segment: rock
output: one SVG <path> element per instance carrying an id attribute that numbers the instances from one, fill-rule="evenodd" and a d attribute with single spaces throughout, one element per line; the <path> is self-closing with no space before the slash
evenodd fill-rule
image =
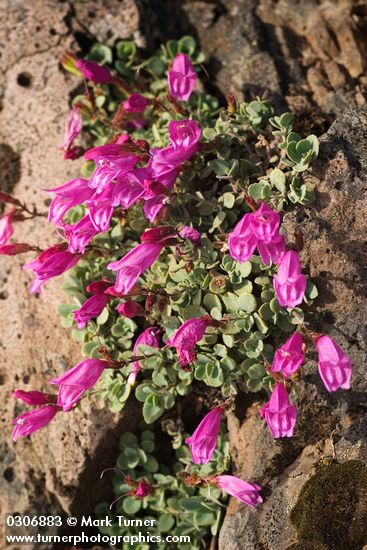
<path id="1" fill-rule="evenodd" d="M 322 385 L 314 361 L 302 368 L 302 378 L 292 397 L 300 410 L 295 435 L 291 440 L 273 441 L 258 414 L 259 404 L 255 403 L 245 411 L 242 423 L 234 417 L 229 418 L 230 441 L 236 475 L 264 486 L 265 502 L 256 512 L 231 500 L 220 536 L 220 548 L 232 550 L 259 550 L 265 548 L 280 550 L 307 550 L 312 543 L 313 548 L 323 550 L 361 550 L 367 542 L 367 467 L 366 417 L 367 311 L 366 306 L 367 284 L 366 255 L 364 251 L 367 228 L 367 157 L 365 149 L 367 134 L 367 114 L 365 110 L 348 109 L 334 123 L 321 140 L 320 156 L 314 164 L 311 180 L 315 187 L 317 200 L 311 207 L 295 209 L 285 215 L 284 223 L 290 238 L 297 227 L 301 227 L 304 237 L 303 264 L 309 267 L 311 277 L 317 284 L 319 295 L 306 317 L 312 329 L 327 333 L 334 337 L 352 358 L 353 364 L 352 390 L 329 394 Z"/>
<path id="2" fill-rule="evenodd" d="M 26 410 L 26 406 L 16 401 L 11 395 L 15 389 L 36 389 L 50 391 L 47 381 L 81 360 L 80 346 L 71 340 L 70 330 L 62 329 L 56 306 L 68 299 L 61 289 L 61 280 L 50 281 L 39 298 L 29 295 L 30 273 L 22 270 L 22 265 L 33 258 L 34 254 L 10 258 L 0 257 L 1 343 L 2 362 L 0 370 L 2 427 L 0 445 L 2 460 L 0 482 L 0 506 L 2 514 L 14 512 L 55 514 L 64 511 L 80 514 L 93 512 L 94 504 L 106 498 L 112 498 L 110 480 L 99 481 L 99 475 L 104 468 L 114 465 L 119 434 L 125 429 L 133 428 L 137 417 L 133 405 L 126 415 L 112 415 L 102 403 L 86 399 L 78 410 L 70 414 L 59 413 L 49 427 L 15 444 L 11 440 L 11 419 Z M 66 3 L 39 0 L 29 3 L 3 1 L 1 5 L 2 34 L 0 42 L 1 62 L 0 158 L 2 169 L 0 187 L 2 191 L 13 192 L 29 205 L 36 204 L 39 211 L 46 212 L 49 198 L 42 190 L 65 182 L 79 174 L 80 161 L 66 161 L 58 148 L 62 142 L 66 117 L 69 109 L 68 100 L 76 83 L 75 78 L 59 70 L 58 61 L 65 49 L 78 47 L 69 28 L 70 5 Z M 55 241 L 54 230 L 44 217 L 16 224 L 15 239 L 19 242 L 28 242 L 45 248 Z M 122 18 L 114 3 L 114 16 Z"/>

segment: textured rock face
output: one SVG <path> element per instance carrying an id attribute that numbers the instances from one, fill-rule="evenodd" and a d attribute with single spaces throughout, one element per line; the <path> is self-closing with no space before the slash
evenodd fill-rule
<path id="1" fill-rule="evenodd" d="M 307 312 L 311 327 L 332 334 L 353 359 L 352 391 L 327 394 L 320 381 L 315 364 L 308 365 L 304 370 L 302 381 L 297 388 L 299 418 L 294 439 L 274 442 L 258 413 L 260 403 L 252 405 L 241 424 L 234 416 L 230 420 L 230 435 L 235 467 L 239 476 L 265 485 L 265 502 L 257 512 L 231 501 L 221 534 L 220 547 L 233 550 L 288 549 L 307 548 L 312 542 L 313 548 L 333 550 L 346 549 L 360 550 L 367 543 L 366 518 L 367 487 L 366 394 L 367 312 L 366 308 L 367 280 L 365 245 L 367 201 L 367 158 L 364 146 L 367 136 L 366 111 L 349 109 L 337 119 L 321 140 L 321 150 L 312 178 L 317 194 L 316 203 L 309 209 L 300 209 L 287 215 L 285 221 L 288 233 L 292 235 L 296 226 L 302 227 L 305 244 L 303 255 L 304 264 L 310 266 L 310 275 L 318 286 L 320 295 L 313 310 Z"/>
<path id="2" fill-rule="evenodd" d="M 69 510 L 79 513 L 92 511 L 94 504 L 108 495 L 109 483 L 98 481 L 101 470 L 113 464 L 117 435 L 127 426 L 132 427 L 133 408 L 128 416 L 117 418 L 107 411 L 101 403 L 84 403 L 73 415 L 59 414 L 50 427 L 36 434 L 30 439 L 11 442 L 11 419 L 26 410 L 10 396 L 16 388 L 49 390 L 45 381 L 80 361 L 79 346 L 72 341 L 69 332 L 61 327 L 55 306 L 66 299 L 60 288 L 61 280 L 50 281 L 39 299 L 29 295 L 28 288 L 31 276 L 20 267 L 34 255 L 28 257 L 0 258 L 1 333 L 0 337 L 1 359 L 0 372 L 2 425 L 0 447 L 2 462 L 0 478 L 0 505 L 2 514 L 12 512 L 52 513 Z M 69 96 L 75 86 L 75 80 L 59 70 L 57 61 L 66 48 L 77 47 L 70 27 L 78 25 L 68 3 L 36 1 L 30 2 L 1 2 L 2 35 L 0 41 L 1 89 L 0 134 L 1 190 L 14 193 L 29 204 L 36 204 L 40 211 L 47 212 L 47 195 L 41 190 L 67 181 L 79 173 L 79 162 L 64 161 L 58 147 L 62 141 Z M 44 247 L 55 240 L 53 230 L 43 218 L 16 225 L 16 240 Z M 116 2 L 110 15 L 124 27 L 124 36 L 132 36 L 137 27 L 137 20 L 125 19 L 129 14 L 120 13 Z M 94 2 L 78 2 L 78 10 L 91 10 Z"/>

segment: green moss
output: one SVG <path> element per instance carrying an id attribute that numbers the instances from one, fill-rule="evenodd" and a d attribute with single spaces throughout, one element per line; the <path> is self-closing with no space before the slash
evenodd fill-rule
<path id="1" fill-rule="evenodd" d="M 297 530 L 299 541 L 312 541 L 325 545 L 328 550 L 360 550 L 367 542 L 367 467 L 359 461 L 350 461 L 342 464 L 322 465 L 319 470 L 303 487 L 297 503 L 291 513 L 291 520 Z"/>

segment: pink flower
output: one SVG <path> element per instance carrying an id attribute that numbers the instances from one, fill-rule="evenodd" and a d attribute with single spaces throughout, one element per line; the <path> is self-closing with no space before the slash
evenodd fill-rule
<path id="1" fill-rule="evenodd" d="M 193 245 L 197 246 L 201 246 L 201 235 L 199 231 L 192 227 L 188 226 L 184 226 L 179 232 L 179 236 L 185 239 L 186 239 L 190 240 Z"/>
<path id="2" fill-rule="evenodd" d="M 61 149 L 68 151 L 76 138 L 80 133 L 82 129 L 83 125 L 82 117 L 81 116 L 80 109 L 78 106 L 74 106 L 70 111 L 66 123 L 66 125 L 64 141 L 60 148 Z"/>
<path id="3" fill-rule="evenodd" d="M 163 243 L 158 244 L 153 242 L 138 244 L 135 248 L 134 248 L 120 260 L 108 264 L 106 268 L 117 272 L 115 287 L 116 292 L 126 294 L 132 289 L 140 275 L 152 265 L 159 256 L 164 245 Z"/>
<path id="4" fill-rule="evenodd" d="M 241 220 L 237 224 L 233 230 L 229 233 L 228 242 L 230 254 L 234 259 L 240 263 L 243 263 L 249 260 L 252 256 L 258 244 L 258 240 L 252 230 L 251 219 L 252 214 L 245 214 Z"/>
<path id="5" fill-rule="evenodd" d="M 99 232 L 95 227 L 92 222 L 88 214 L 87 213 L 80 221 L 73 225 L 67 223 L 64 227 L 64 231 L 69 243 L 68 250 L 73 254 L 77 253 L 84 254 L 86 248 L 89 243 Z"/>
<path id="6" fill-rule="evenodd" d="M 79 329 L 83 329 L 87 324 L 89 320 L 96 318 L 100 315 L 107 304 L 110 298 L 107 294 L 95 294 L 86 300 L 81 307 L 73 312 L 74 319 L 77 324 Z"/>
<path id="7" fill-rule="evenodd" d="M 123 102 L 123 107 L 126 112 L 131 113 L 140 113 L 144 112 L 149 103 L 148 99 L 140 94 L 138 93 L 133 93 L 135 94 L 131 94 L 127 100 Z"/>
<path id="8" fill-rule="evenodd" d="M 264 265 L 269 265 L 270 262 L 279 263 L 285 251 L 285 240 L 283 236 L 279 234 L 280 217 L 279 213 L 270 208 L 266 203 L 262 203 L 260 207 L 256 212 L 245 214 L 229 235 L 229 239 L 228 243 L 231 256 L 238 262 L 243 263 L 249 260 L 257 247 Z"/>
<path id="9" fill-rule="evenodd" d="M 143 480 L 143 481 L 138 482 L 138 484 L 134 494 L 135 497 L 141 499 L 154 493 L 154 489 L 151 484 L 150 485 L 147 481 Z"/>
<path id="10" fill-rule="evenodd" d="M 326 388 L 329 392 L 333 392 L 341 388 L 346 389 L 350 389 L 351 376 L 352 374 L 351 360 L 336 343 L 333 339 L 325 335 L 317 337 L 315 344 L 318 354 L 318 366 L 320 376 Z"/>
<path id="11" fill-rule="evenodd" d="M 113 82 L 113 77 L 108 68 L 101 65 L 96 62 L 80 59 L 75 62 L 75 65 L 77 68 L 87 79 L 97 83 L 108 84 Z"/>
<path id="12" fill-rule="evenodd" d="M 57 402 L 56 401 L 56 395 L 52 395 L 47 393 L 36 391 L 30 391 L 16 390 L 13 395 L 15 397 L 21 400 L 28 405 L 43 405 Z"/>
<path id="13" fill-rule="evenodd" d="M 290 378 L 299 368 L 304 360 L 304 355 L 302 350 L 303 342 L 303 337 L 299 332 L 295 332 L 280 348 L 276 350 L 271 369 L 274 372 L 281 372 L 285 378 Z"/>
<path id="14" fill-rule="evenodd" d="M 54 417 L 59 410 L 57 406 L 53 405 L 50 405 L 41 407 L 25 413 L 19 416 L 12 421 L 15 426 L 12 435 L 13 441 L 16 441 L 20 437 L 27 436 L 36 431 L 37 431 L 47 425 Z"/>
<path id="15" fill-rule="evenodd" d="M 102 280 L 98 280 L 91 283 L 86 287 L 86 291 L 89 293 L 94 294 L 102 294 L 107 292 L 107 290 L 112 288 L 113 286 L 109 280 L 103 279 Z"/>
<path id="16" fill-rule="evenodd" d="M 133 354 L 135 358 L 140 355 L 139 348 L 140 345 L 146 345 L 155 348 L 159 348 L 159 336 L 161 332 L 160 328 L 154 327 L 150 327 L 143 331 L 138 337 L 134 345 L 133 350 Z M 135 384 L 136 380 L 138 374 L 141 369 L 141 365 L 139 360 L 135 360 L 133 364 L 132 370 L 127 380 L 127 383 L 132 386 Z"/>
<path id="17" fill-rule="evenodd" d="M 42 252 L 35 260 L 23 266 L 23 269 L 32 269 L 37 277 L 32 284 L 31 291 L 33 293 L 39 292 L 41 287 L 47 280 L 56 276 L 60 275 L 75 265 L 79 261 L 80 257 L 65 250 L 65 244 L 59 244 L 51 247 Z"/>
<path id="18" fill-rule="evenodd" d="M 135 317 L 138 315 L 142 315 L 144 314 L 144 310 L 141 305 L 140 305 L 134 301 L 129 300 L 119 305 L 116 309 L 119 313 L 125 317 L 130 318 L 130 319 Z"/>
<path id="19" fill-rule="evenodd" d="M 208 326 L 210 325 L 212 320 L 209 318 L 200 318 L 191 319 L 182 324 L 180 328 L 176 331 L 174 335 L 166 341 L 168 346 L 175 347 L 179 356 L 179 362 L 181 366 L 187 366 L 195 360 L 196 356 L 195 348 L 198 341 L 202 339 Z"/>
<path id="20" fill-rule="evenodd" d="M 185 442 L 189 445 L 192 459 L 195 464 L 206 464 L 210 461 L 216 447 L 220 428 L 221 418 L 224 411 L 222 407 L 216 407 L 207 414 L 200 423 L 190 438 L 186 438 Z"/>
<path id="21" fill-rule="evenodd" d="M 0 246 L 0 255 L 4 255 L 11 256 L 30 251 L 35 249 L 32 246 L 26 243 L 15 243 L 11 244 L 5 245 Z"/>
<path id="22" fill-rule="evenodd" d="M 213 482 L 220 488 L 227 493 L 248 505 L 255 508 L 264 501 L 258 492 L 262 489 L 258 484 L 249 483 L 235 476 L 229 475 L 221 475 L 214 478 Z"/>
<path id="23" fill-rule="evenodd" d="M 179 53 L 173 61 L 171 69 L 168 72 L 168 82 L 170 95 L 179 100 L 184 101 L 188 100 L 192 92 L 196 82 L 197 76 L 188 56 L 183 53 Z"/>
<path id="24" fill-rule="evenodd" d="M 115 182 L 118 181 L 135 167 L 139 159 L 136 155 L 116 155 L 103 153 L 99 156 L 96 151 L 93 155 L 93 159 L 96 164 L 96 168 L 93 173 L 89 182 L 89 187 L 96 190 L 97 193 L 101 193 L 105 188 Z M 115 145 L 118 147 L 123 147 L 120 145 Z M 94 148 L 94 151 L 98 148 Z"/>
<path id="25" fill-rule="evenodd" d="M 10 239 L 14 232 L 14 229 L 12 223 L 12 219 L 13 217 L 12 212 L 9 212 L 5 214 L 0 218 L 0 245 L 4 245 Z"/>
<path id="26" fill-rule="evenodd" d="M 307 282 L 305 276 L 301 272 L 300 262 L 298 252 L 291 250 L 284 254 L 278 268 L 278 273 L 274 277 L 273 284 L 280 306 L 293 308 L 302 302 L 304 297 Z"/>
<path id="27" fill-rule="evenodd" d="M 104 369 L 110 366 L 108 362 L 93 358 L 84 360 L 77 365 L 60 376 L 50 381 L 51 384 L 56 384 L 60 386 L 57 404 L 62 407 L 64 411 L 69 411 L 82 395 L 98 381 Z"/>
<path id="28" fill-rule="evenodd" d="M 109 183 L 100 193 L 96 192 L 87 202 L 89 216 L 91 221 L 96 230 L 100 232 L 105 232 L 109 229 L 111 220 L 114 210 L 112 203 L 112 196 L 114 191 L 115 185 Z"/>
<path id="29" fill-rule="evenodd" d="M 151 149 L 151 159 L 148 165 L 152 172 L 153 179 L 162 183 L 169 188 L 173 186 L 179 173 L 180 169 L 182 163 L 188 160 L 195 154 L 198 149 L 201 132 L 197 121 L 186 119 L 181 121 L 171 121 L 168 127 L 170 139 L 170 145 L 161 149 Z"/>
<path id="30" fill-rule="evenodd" d="M 292 437 L 296 421 L 297 415 L 296 407 L 292 406 L 289 400 L 288 393 L 283 383 L 276 383 L 269 401 L 260 411 L 260 415 L 265 419 L 271 432 L 273 438 L 288 437 Z"/>
<path id="31" fill-rule="evenodd" d="M 65 184 L 55 188 L 46 190 L 47 192 L 56 194 L 56 196 L 52 201 L 49 208 L 48 221 L 52 222 L 56 225 L 60 225 L 61 220 L 67 211 L 74 206 L 82 204 L 93 195 L 93 190 L 88 185 L 88 180 L 83 178 L 77 178 L 70 181 Z"/>
<path id="32" fill-rule="evenodd" d="M 279 213 L 275 211 L 271 208 L 267 204 L 263 202 L 258 210 L 251 214 L 250 215 L 250 222 L 252 230 L 255 236 L 259 241 L 263 242 L 268 243 L 272 242 L 274 236 L 277 236 L 280 224 L 280 217 Z"/>

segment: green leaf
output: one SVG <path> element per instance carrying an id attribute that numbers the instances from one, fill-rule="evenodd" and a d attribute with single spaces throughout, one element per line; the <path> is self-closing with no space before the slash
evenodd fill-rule
<path id="1" fill-rule="evenodd" d="M 270 182 L 283 194 L 285 194 L 286 190 L 286 179 L 285 175 L 280 169 L 276 168 L 271 172 L 270 177 Z"/>
<path id="2" fill-rule="evenodd" d="M 175 524 L 175 521 L 174 516 L 168 513 L 163 513 L 165 514 L 160 515 L 158 522 L 157 527 L 158 532 L 163 533 L 165 533 L 171 531 Z"/>
<path id="3" fill-rule="evenodd" d="M 132 516 L 136 514 L 141 508 L 142 502 L 138 499 L 132 496 L 131 496 L 124 498 L 122 503 L 122 507 L 125 513 Z"/>

